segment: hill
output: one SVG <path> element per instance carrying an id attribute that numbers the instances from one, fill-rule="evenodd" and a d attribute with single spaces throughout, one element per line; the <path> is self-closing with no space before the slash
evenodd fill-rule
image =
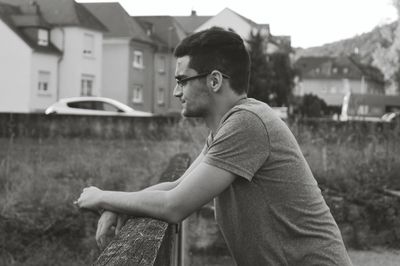
<path id="1" fill-rule="evenodd" d="M 384 46 L 388 46 L 391 42 L 397 25 L 397 21 L 375 28 L 370 32 L 364 33 L 356 36 L 352 38 L 346 39 L 316 47 L 312 47 L 304 49 L 303 48 L 299 48 L 295 50 L 295 58 L 297 59 L 301 57 L 308 56 L 337 56 L 350 55 L 358 52 L 360 59 L 363 63 L 370 64 L 372 61 L 372 55 L 375 50 L 380 44 Z"/>

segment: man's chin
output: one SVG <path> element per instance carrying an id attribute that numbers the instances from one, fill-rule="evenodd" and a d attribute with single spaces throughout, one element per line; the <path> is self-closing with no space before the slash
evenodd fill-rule
<path id="1" fill-rule="evenodd" d="M 199 117 L 199 115 L 195 113 L 191 112 L 186 109 L 182 109 L 181 114 L 182 116 L 187 118 L 194 117 Z"/>

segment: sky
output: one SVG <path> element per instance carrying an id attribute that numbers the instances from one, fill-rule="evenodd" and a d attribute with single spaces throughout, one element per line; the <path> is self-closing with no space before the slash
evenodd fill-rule
<path id="1" fill-rule="evenodd" d="M 377 26 L 392 22 L 397 19 L 397 12 L 392 4 L 392 0 L 243 0 L 239 1 L 235 0 L 226 1 L 212 0 L 143 0 L 78 0 L 78 2 L 119 2 L 131 16 L 162 15 L 181 16 L 190 15 L 191 10 L 195 10 L 199 16 L 214 16 L 227 7 L 259 24 L 269 24 L 272 35 L 291 35 L 292 46 L 306 48 L 349 38 L 370 31 Z"/>

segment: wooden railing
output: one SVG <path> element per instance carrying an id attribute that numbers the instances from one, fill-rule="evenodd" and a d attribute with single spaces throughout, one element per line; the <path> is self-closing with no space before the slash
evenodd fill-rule
<path id="1" fill-rule="evenodd" d="M 127 222 L 116 237 L 109 244 L 100 255 L 94 265 L 138 265 L 145 266 L 149 265 L 164 266 L 175 266 L 182 265 L 181 245 L 182 241 L 179 225 L 166 223 L 162 221 L 149 218 L 135 218 L 127 221 Z M 190 163 L 190 157 L 186 154 L 178 154 L 171 159 L 167 169 L 161 174 L 160 182 L 173 181 L 180 177 L 188 167 Z"/>

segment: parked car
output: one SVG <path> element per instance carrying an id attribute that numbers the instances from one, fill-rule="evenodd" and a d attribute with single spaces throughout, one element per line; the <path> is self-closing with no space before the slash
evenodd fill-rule
<path id="1" fill-rule="evenodd" d="M 77 97 L 60 99 L 60 100 L 50 106 L 45 110 L 45 114 L 49 115 L 52 114 L 59 114 L 82 115 L 93 115 L 116 116 L 126 116 L 145 117 L 152 116 L 150 112 L 137 111 L 126 105 L 113 99 L 101 97 L 87 96 L 85 97 Z"/>
<path id="2" fill-rule="evenodd" d="M 391 112 L 384 114 L 381 118 L 382 121 L 385 122 L 395 122 L 400 123 L 400 111 L 398 112 Z"/>

